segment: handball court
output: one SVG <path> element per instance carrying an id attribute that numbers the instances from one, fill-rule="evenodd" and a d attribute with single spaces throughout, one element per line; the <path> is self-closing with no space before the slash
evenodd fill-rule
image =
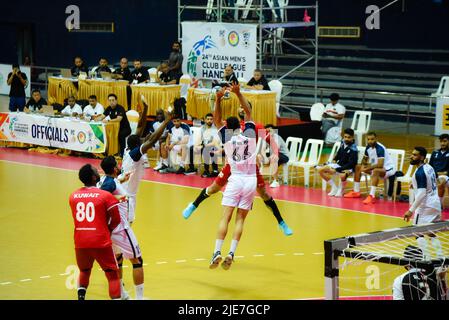
<path id="1" fill-rule="evenodd" d="M 324 297 L 324 269 L 323 240 L 409 225 L 401 217 L 408 208 L 408 203 L 379 200 L 375 205 L 366 206 L 359 200 L 329 198 L 319 187 L 307 189 L 300 186 L 282 186 L 276 189 L 266 188 L 275 199 L 284 218 L 294 233 L 291 237 L 284 236 L 271 212 L 258 196 L 246 221 L 243 235 L 236 253 L 236 261 L 227 272 L 220 267 L 212 271 L 208 267 L 222 210 L 220 193 L 207 199 L 187 221 L 182 218 L 182 209 L 213 181 L 196 176 L 161 175 L 148 168 L 138 191 L 136 218 L 133 226 L 143 254 L 145 277 L 145 297 L 152 299 L 314 299 Z M 67 157 L 37 153 L 11 148 L 0 148 L 0 218 L 2 229 L 0 236 L 0 299 L 76 299 L 76 265 L 73 241 L 73 223 L 68 202 L 69 194 L 81 186 L 76 173 L 82 165 L 89 162 L 99 167 L 99 160 L 76 157 Z M 387 276 L 381 278 L 381 289 L 366 290 L 364 266 L 356 267 L 347 283 L 342 278 L 342 286 L 347 286 L 348 291 L 340 294 L 350 296 L 389 296 L 392 292 L 384 288 L 404 269 L 388 266 L 380 266 Z M 408 156 L 415 145 L 423 145 L 430 152 L 438 145 L 435 137 L 416 136 L 380 135 L 379 141 L 391 148 L 406 149 L 407 155 L 404 167 L 408 167 Z M 86 299 L 108 299 L 106 277 L 95 263 Z M 133 299 L 132 266 L 128 260 L 124 265 L 125 286 Z M 233 228 L 232 219 L 223 250 L 229 250 Z M 447 219 L 449 215 L 445 211 L 442 218 Z"/>

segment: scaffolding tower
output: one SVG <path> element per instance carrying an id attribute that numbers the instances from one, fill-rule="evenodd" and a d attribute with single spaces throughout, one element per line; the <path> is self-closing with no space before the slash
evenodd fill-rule
<path id="1" fill-rule="evenodd" d="M 182 42 L 182 32 L 181 23 L 185 21 L 201 21 L 206 22 L 214 20 L 217 22 L 230 22 L 222 20 L 233 17 L 233 23 L 250 23 L 258 25 L 257 40 L 257 64 L 259 69 L 275 71 L 278 76 L 278 80 L 282 80 L 301 68 L 307 65 L 312 65 L 314 74 L 314 97 L 316 102 L 317 96 L 318 68 L 318 1 L 316 0 L 314 5 L 303 6 L 289 5 L 284 5 L 274 6 L 274 0 L 259 0 L 259 4 L 253 4 L 254 0 L 235 0 L 234 6 L 228 6 L 225 0 L 204 0 L 205 5 L 194 5 L 188 4 L 189 0 L 178 0 L 178 39 Z M 312 50 L 309 51 L 294 43 L 295 38 L 285 38 L 284 32 L 279 32 L 289 28 L 309 28 L 313 26 L 314 36 L 307 40 L 312 46 Z M 280 73 L 279 68 L 279 59 L 282 55 L 282 44 L 292 48 L 302 54 L 298 65 L 293 66 L 284 73 Z M 295 18 L 293 21 L 287 21 L 288 10 L 307 10 L 314 17 L 314 21 L 306 21 Z M 188 11 L 204 12 L 203 20 L 184 20 L 182 15 Z M 264 22 L 264 12 L 272 11 L 277 20 L 273 22 Z M 271 57 L 271 63 L 267 63 L 263 69 L 262 64 L 265 57 Z M 249 17 L 250 13 L 255 13 L 257 17 L 252 20 Z M 282 94 L 282 98 L 290 94 L 293 90 Z M 268 45 L 270 42 L 270 52 L 264 52 Z"/>

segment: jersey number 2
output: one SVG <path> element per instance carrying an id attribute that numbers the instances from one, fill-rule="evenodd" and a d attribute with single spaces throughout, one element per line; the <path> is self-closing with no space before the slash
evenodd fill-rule
<path id="1" fill-rule="evenodd" d="M 77 221 L 82 222 L 86 219 L 88 222 L 92 222 L 95 218 L 95 208 L 93 203 L 92 202 L 88 202 L 86 206 L 86 204 L 82 202 L 78 202 L 76 208 L 77 212 L 76 213 L 76 217 Z"/>

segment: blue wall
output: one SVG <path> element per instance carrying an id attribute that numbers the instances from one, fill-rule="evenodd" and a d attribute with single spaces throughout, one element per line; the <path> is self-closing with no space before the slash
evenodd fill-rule
<path id="1" fill-rule="evenodd" d="M 80 0 L 69 0 L 50 1 L 12 0 L 2 3 L 2 14 L 0 18 L 0 39 L 2 43 L 0 54 L 0 62 L 9 63 L 18 61 L 17 49 L 18 27 L 24 24 L 31 26 L 33 36 L 34 64 L 63 67 L 70 66 L 75 55 L 82 55 L 89 66 L 96 65 L 100 56 L 106 56 L 111 63 L 117 62 L 122 55 L 132 59 L 139 56 L 144 60 L 157 60 L 169 57 L 171 42 L 177 38 L 177 0 L 130 0 L 126 1 L 110 0 Z M 365 7 L 370 4 L 375 4 L 381 7 L 392 0 L 320 0 L 320 25 L 358 25 L 362 27 L 362 38 L 357 40 L 333 40 L 323 39 L 321 43 L 335 43 L 365 45 L 371 47 L 449 49 L 447 38 L 449 31 L 449 0 L 444 0 L 440 3 L 436 3 L 432 0 L 405 0 L 405 13 L 401 12 L 401 1 L 386 9 L 381 16 L 381 31 L 368 31 L 365 27 Z M 115 33 L 69 33 L 65 27 L 65 7 L 71 4 L 77 4 L 81 11 L 81 22 L 115 22 Z M 289 13 L 289 20 L 302 19 L 303 11 Z M 312 0 L 290 0 L 291 4 L 301 4 L 316 3 Z M 205 15 L 198 12 L 190 14 L 190 18 L 200 18 Z M 304 31 L 290 29 L 288 36 Z M 205 3 L 207 0 L 189 0 L 193 3 Z"/>

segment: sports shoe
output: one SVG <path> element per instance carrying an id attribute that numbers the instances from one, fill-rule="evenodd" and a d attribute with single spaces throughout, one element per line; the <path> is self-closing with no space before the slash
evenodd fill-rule
<path id="1" fill-rule="evenodd" d="M 290 236 L 294 233 L 292 231 L 285 222 L 286 221 L 281 221 L 279 224 L 280 229 L 283 231 L 284 235 L 289 236 Z"/>
<path id="2" fill-rule="evenodd" d="M 185 173 L 185 168 L 183 167 L 179 167 L 177 171 L 176 170 L 176 174 L 181 174 Z"/>
<path id="3" fill-rule="evenodd" d="M 344 192 L 340 191 L 337 190 L 336 194 L 333 196 L 339 198 L 343 197 L 343 193 Z"/>
<path id="4" fill-rule="evenodd" d="M 363 204 L 367 204 L 366 205 L 370 204 L 374 204 L 376 200 L 374 199 L 376 198 L 370 195 L 368 195 L 368 196 L 363 202 Z"/>
<path id="5" fill-rule="evenodd" d="M 164 164 L 161 164 L 154 168 L 155 171 L 157 171 L 161 172 L 159 171 L 164 170 L 168 168 L 168 166 Z"/>
<path id="6" fill-rule="evenodd" d="M 184 209 L 183 213 L 183 217 L 186 219 L 188 219 L 193 213 L 197 208 L 193 203 L 189 203 L 189 205 Z"/>
<path id="7" fill-rule="evenodd" d="M 197 173 L 197 170 L 193 168 L 194 169 L 191 168 L 187 169 L 184 173 L 184 175 L 193 175 Z"/>
<path id="8" fill-rule="evenodd" d="M 271 188 L 278 188 L 280 185 L 277 180 L 274 180 L 270 185 Z"/>
<path id="9" fill-rule="evenodd" d="M 85 288 L 79 288 L 77 292 L 78 296 L 78 300 L 85 300 L 86 290 Z"/>
<path id="10" fill-rule="evenodd" d="M 121 298 L 119 299 L 124 300 L 130 300 L 130 297 L 127 291 L 125 290 L 124 289 L 121 293 Z"/>
<path id="11" fill-rule="evenodd" d="M 201 177 L 206 178 L 210 177 L 211 175 L 209 171 L 204 171 L 202 175 L 201 176 Z"/>
<path id="12" fill-rule="evenodd" d="M 338 188 L 336 187 L 332 187 L 331 191 L 328 193 L 328 196 L 335 196 L 337 194 L 338 190 Z"/>
<path id="13" fill-rule="evenodd" d="M 219 251 L 218 251 L 214 253 L 212 258 L 210 264 L 209 268 L 212 269 L 216 269 L 222 260 L 221 252 Z"/>
<path id="14" fill-rule="evenodd" d="M 219 173 L 219 172 L 215 170 L 208 176 L 211 177 L 218 177 Z"/>
<path id="15" fill-rule="evenodd" d="M 229 252 L 229 253 L 225 258 L 222 264 L 221 265 L 224 270 L 228 270 L 231 266 L 234 260 L 234 254 L 233 252 Z"/>
<path id="16" fill-rule="evenodd" d="M 360 192 L 350 191 L 352 192 L 349 192 L 345 194 L 344 193 L 344 198 L 359 198 L 361 197 Z"/>

